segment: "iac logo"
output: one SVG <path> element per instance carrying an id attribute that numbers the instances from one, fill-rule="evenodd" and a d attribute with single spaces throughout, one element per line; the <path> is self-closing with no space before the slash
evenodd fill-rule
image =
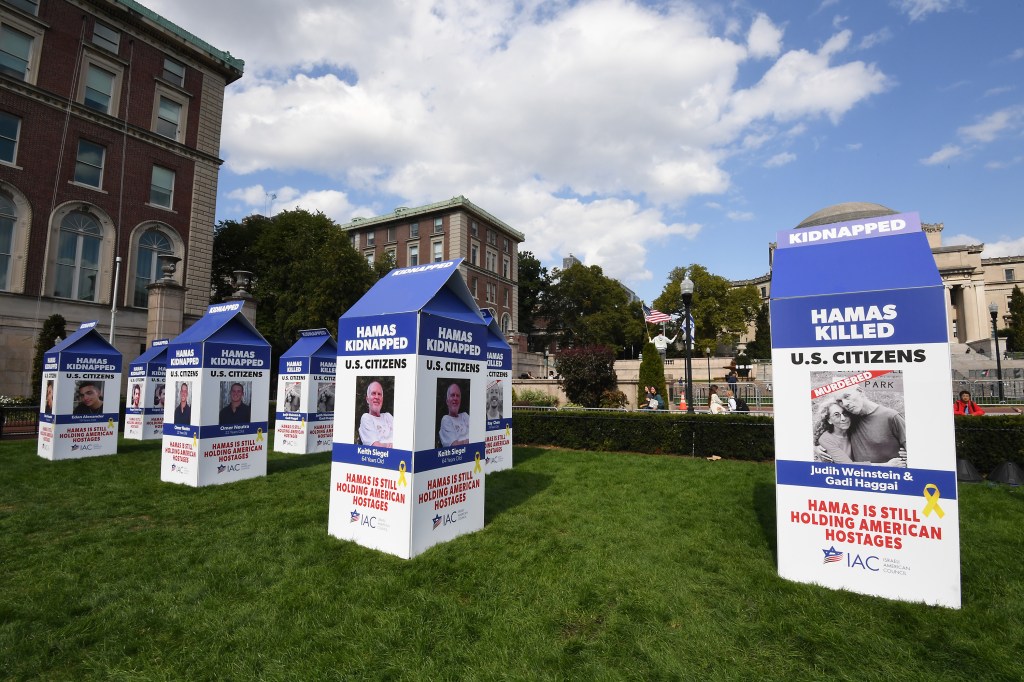
<path id="1" fill-rule="evenodd" d="M 841 561 L 843 557 L 843 552 L 835 550 L 834 546 L 830 548 L 822 550 L 824 554 L 824 564 L 828 564 L 837 563 Z"/>
<path id="2" fill-rule="evenodd" d="M 350 523 L 358 523 L 361 515 L 357 510 L 353 510 L 350 514 Z"/>
<path id="3" fill-rule="evenodd" d="M 880 571 L 876 563 L 880 561 L 878 556 L 871 556 L 863 557 L 860 555 L 847 554 L 847 567 L 853 569 L 868 570 L 874 572 Z"/>
<path id="4" fill-rule="evenodd" d="M 444 515 L 438 514 L 432 519 L 433 525 L 432 529 L 436 530 L 438 527 L 445 526 L 457 523 L 466 514 L 461 514 L 457 510 Z"/>

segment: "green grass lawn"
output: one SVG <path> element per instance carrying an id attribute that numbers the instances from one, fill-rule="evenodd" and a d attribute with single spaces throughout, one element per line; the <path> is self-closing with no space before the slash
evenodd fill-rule
<path id="1" fill-rule="evenodd" d="M 516 467 L 487 478 L 486 528 L 405 561 L 327 536 L 329 455 L 291 456 L 272 454 L 267 478 L 198 489 L 159 482 L 159 444 L 121 441 L 121 455 L 52 463 L 35 456 L 35 441 L 0 443 L 0 679 L 412 679 L 435 680 L 474 679 L 733 679 L 982 680 L 1021 679 L 1024 635 L 1024 533 L 1024 490 L 984 485 L 961 486 L 963 610 L 895 602 L 782 581 L 775 572 L 774 468 L 768 464 L 653 456 L 516 448 Z"/>

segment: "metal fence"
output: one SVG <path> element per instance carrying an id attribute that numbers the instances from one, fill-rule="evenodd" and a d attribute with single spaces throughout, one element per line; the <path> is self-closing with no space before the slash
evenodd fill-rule
<path id="1" fill-rule="evenodd" d="M 969 391 L 974 401 L 981 405 L 991 405 L 1003 403 L 1017 405 L 1024 404 L 1024 378 L 1003 379 L 1002 381 L 986 378 L 956 380 L 952 381 L 952 394 L 954 398 L 962 391 Z M 1000 384 L 1002 388 L 1002 400 L 1000 396 Z"/>
<path id="2" fill-rule="evenodd" d="M 0 406 L 0 438 L 34 437 L 38 431 L 39 408 L 35 406 Z"/>

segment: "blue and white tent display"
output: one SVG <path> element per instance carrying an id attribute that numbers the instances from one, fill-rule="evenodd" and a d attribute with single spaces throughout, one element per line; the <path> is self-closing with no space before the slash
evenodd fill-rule
<path id="1" fill-rule="evenodd" d="M 512 352 L 502 333 L 499 325 L 489 311 L 483 309 L 482 314 L 485 322 L 488 326 L 487 341 L 487 373 L 485 403 L 486 430 L 485 451 L 485 473 L 512 468 Z"/>
<path id="2" fill-rule="evenodd" d="M 331 535 L 409 559 L 433 545 L 484 527 L 484 458 L 485 418 L 481 396 L 485 393 L 487 330 L 478 308 L 459 271 L 461 259 L 393 270 L 339 319 L 337 386 L 328 529 Z"/>
<path id="3" fill-rule="evenodd" d="M 163 432 L 163 417 L 166 400 L 166 354 L 169 341 L 165 339 L 156 339 L 147 350 L 129 364 L 128 381 L 124 435 L 126 439 L 145 440 L 161 439 Z"/>
<path id="4" fill-rule="evenodd" d="M 337 354 L 337 344 L 326 329 L 300 330 L 298 341 L 280 357 L 275 422 L 274 451 L 301 454 L 329 451 L 332 447 L 335 394 L 335 377 Z"/>
<path id="5" fill-rule="evenodd" d="M 96 321 L 84 322 L 76 332 L 45 353 L 41 391 L 40 421 L 37 453 L 46 459 L 57 460 L 116 454 L 119 423 L 119 399 L 123 356 L 96 329 Z"/>
<path id="6" fill-rule="evenodd" d="M 779 574 L 784 578 L 877 596 L 958 608 L 960 604 L 959 540 L 955 442 L 949 395 L 950 361 L 946 312 L 947 296 L 916 212 L 780 232 L 774 257 L 771 310 L 774 386 Z"/>
<path id="7" fill-rule="evenodd" d="M 195 486 L 226 483 L 265 475 L 267 462 L 270 367 L 270 345 L 243 315 L 241 301 L 211 305 L 201 319 L 169 343 L 167 354 L 167 400 L 164 414 L 161 480 Z"/>

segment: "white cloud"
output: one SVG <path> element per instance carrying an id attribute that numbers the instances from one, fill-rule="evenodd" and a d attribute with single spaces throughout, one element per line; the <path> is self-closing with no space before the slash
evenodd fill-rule
<path id="1" fill-rule="evenodd" d="M 985 247 L 982 253 L 982 258 L 993 258 L 1011 256 L 1018 256 L 1024 252 L 1024 236 L 1017 238 L 1005 238 L 996 242 L 985 243 Z"/>
<path id="2" fill-rule="evenodd" d="M 1002 170 L 1019 164 L 1024 162 L 1024 156 L 1016 156 L 1010 159 L 1001 161 L 999 160 L 990 161 L 985 164 L 985 168 L 991 170 Z"/>
<path id="3" fill-rule="evenodd" d="M 1006 58 L 1013 61 L 1024 59 L 1024 48 L 1017 48 L 1010 55 Z"/>
<path id="4" fill-rule="evenodd" d="M 918 21 L 924 19 L 928 14 L 945 12 L 961 7 L 963 3 L 962 0 L 896 0 L 896 5 L 898 9 L 908 15 L 911 21 Z"/>
<path id="5" fill-rule="evenodd" d="M 753 212 L 739 211 L 730 211 L 725 214 L 730 220 L 737 221 L 749 221 L 755 219 L 755 215 Z"/>
<path id="6" fill-rule="evenodd" d="M 995 96 L 1003 94 L 1014 91 L 1016 88 L 1016 86 L 1001 86 L 999 87 L 994 87 L 989 89 L 984 92 L 984 97 L 988 97 Z"/>
<path id="7" fill-rule="evenodd" d="M 945 246 L 951 246 L 974 245 L 983 243 L 984 241 L 968 234 L 962 233 L 961 234 L 945 235 L 942 236 L 942 244 Z"/>
<path id="8" fill-rule="evenodd" d="M 924 165 L 938 165 L 961 155 L 963 151 L 959 146 L 953 145 L 946 145 L 929 156 L 919 161 Z"/>
<path id="9" fill-rule="evenodd" d="M 783 152 L 773 156 L 764 162 L 763 165 L 766 168 L 772 168 L 784 166 L 796 160 L 796 155 L 789 152 Z"/>
<path id="10" fill-rule="evenodd" d="M 893 39 L 893 33 L 887 26 L 880 29 L 863 37 L 858 45 L 858 50 L 867 50 L 879 45 L 887 42 Z"/>
<path id="11" fill-rule="evenodd" d="M 781 40 L 784 32 L 773 24 L 770 18 L 763 14 L 758 14 L 751 26 L 748 36 L 748 49 L 752 57 L 757 58 L 777 56 L 781 50 Z"/>
<path id="12" fill-rule="evenodd" d="M 844 146 L 847 151 L 859 151 L 863 147 L 863 143 L 849 143 Z"/>
<path id="13" fill-rule="evenodd" d="M 721 33 L 695 4 L 670 2 L 651 7 L 628 0 L 438 0 L 433 3 L 308 0 L 285 7 L 277 0 L 146 0 L 149 8 L 184 26 L 202 26 L 201 37 L 246 59 L 246 76 L 226 90 L 222 144 L 226 173 L 246 175 L 266 170 L 318 177 L 319 187 L 285 199 L 279 190 L 273 207 L 318 208 L 339 220 L 368 209 L 350 204 L 353 193 L 373 201 L 414 205 L 463 194 L 530 235 L 529 249 L 554 256 L 587 243 L 589 259 L 628 279 L 644 272 L 647 249 L 670 237 L 692 237 L 700 227 L 664 220 L 663 213 L 696 196 L 724 194 L 732 185 L 725 163 L 737 147 L 764 145 L 782 121 L 794 136 L 806 131 L 806 122 L 824 117 L 836 124 L 846 112 L 890 87 L 890 79 L 874 65 L 841 58 L 851 39 L 848 30 L 829 37 L 817 51 L 782 49 L 782 31 L 766 13 L 757 16 L 747 32 Z M 254 184 L 231 198 L 262 210 L 268 190 Z M 740 68 L 755 81 L 750 88 L 736 89 Z M 631 225 L 629 245 L 623 245 L 623 222 Z M 586 230 L 571 221 L 586 218 Z"/>
<path id="14" fill-rule="evenodd" d="M 963 137 L 970 141 L 988 143 L 993 141 L 1002 133 L 1020 128 L 1024 122 L 1024 106 L 1014 106 L 997 111 L 987 116 L 977 123 L 972 125 L 961 127 L 957 132 Z"/>

